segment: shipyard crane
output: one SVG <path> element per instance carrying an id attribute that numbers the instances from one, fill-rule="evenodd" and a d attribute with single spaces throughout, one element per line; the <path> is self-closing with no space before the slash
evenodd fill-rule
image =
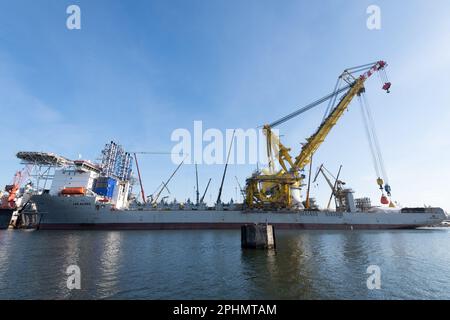
<path id="1" fill-rule="evenodd" d="M 377 62 L 346 69 L 338 78 L 335 88 L 333 92 L 278 120 L 262 127 L 267 139 L 267 154 L 269 162 L 268 171 L 257 171 L 247 179 L 245 190 L 247 208 L 291 208 L 295 206 L 301 206 L 300 192 L 304 178 L 301 172 L 310 161 L 312 156 L 317 150 L 348 107 L 354 97 L 363 93 L 365 81 L 378 71 L 383 82 L 382 89 L 388 92 L 391 86 L 385 74 L 386 62 L 382 61 Z M 295 158 L 290 155 L 291 149 L 283 145 L 278 137 L 271 129 L 321 104 L 325 101 L 329 101 L 323 120 L 318 128 L 306 141 L 302 146 L 300 153 Z M 274 155 L 277 159 L 282 169 L 275 171 L 275 164 Z M 382 177 L 378 177 L 378 183 L 383 183 Z M 337 103 L 338 96 L 344 93 Z"/>
<path id="2" fill-rule="evenodd" d="M 317 181 L 319 174 L 322 174 L 331 189 L 331 194 L 327 205 L 327 209 L 329 209 L 331 204 L 332 197 L 334 196 L 336 201 L 336 208 L 345 207 L 344 203 L 345 201 L 345 195 L 343 187 L 346 183 L 339 179 L 340 173 L 341 173 L 342 165 L 340 166 L 336 177 L 322 164 L 318 169 L 314 178 L 313 183 Z M 331 178 L 335 179 L 333 184 Z"/>

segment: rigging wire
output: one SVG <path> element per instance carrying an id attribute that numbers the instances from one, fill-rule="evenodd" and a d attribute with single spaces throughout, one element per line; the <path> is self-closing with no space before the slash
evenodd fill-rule
<path id="1" fill-rule="evenodd" d="M 324 166 L 321 168 L 324 170 L 335 180 L 337 179 L 331 171 L 329 170 Z"/>
<path id="2" fill-rule="evenodd" d="M 360 102 L 361 108 L 361 113 L 364 125 L 366 136 L 368 141 L 373 163 L 374 169 L 376 173 L 377 177 L 381 177 L 378 163 L 373 143 L 370 130 L 369 128 L 367 116 L 366 115 L 363 101 L 360 95 L 358 95 L 358 101 Z"/>
<path id="3" fill-rule="evenodd" d="M 378 63 L 373 63 L 371 64 L 366 64 L 346 69 L 338 78 L 335 88 L 333 92 L 307 105 L 306 106 L 283 117 L 278 120 L 271 123 L 268 125 L 272 128 L 281 124 L 311 109 L 317 106 L 330 99 L 332 99 L 332 102 L 330 102 L 325 113 L 324 120 L 329 114 L 336 101 L 338 95 L 351 88 L 357 79 L 354 74 L 362 71 L 369 70 Z M 383 71 L 383 75 L 387 80 L 387 77 L 384 68 L 383 70 L 379 69 L 378 71 Z M 346 85 L 339 87 L 342 81 L 346 82 Z"/>
<path id="4" fill-rule="evenodd" d="M 384 191 L 386 191 L 387 195 L 391 197 L 391 189 L 386 171 L 376 130 L 369 103 L 366 96 L 363 91 L 359 96 L 358 94 L 358 99 L 361 105 L 361 112 L 370 149 L 372 157 L 374 168 L 376 173 L 378 177 L 377 182 L 382 193 L 382 198 L 381 202 L 385 204 L 389 203 L 384 195 Z"/>
<path id="5" fill-rule="evenodd" d="M 328 116 L 332 109 L 332 108 L 335 104 L 338 94 L 336 93 L 338 90 L 338 89 L 340 86 L 342 79 L 341 77 L 338 77 L 335 87 L 333 91 L 334 95 L 329 102 L 326 109 L 322 120 L 323 123 Z"/>
<path id="6" fill-rule="evenodd" d="M 276 121 L 269 124 L 269 126 L 273 128 L 274 127 L 279 125 L 299 115 L 324 102 L 338 94 L 343 92 L 351 87 L 350 85 L 347 85 L 330 94 L 318 100 L 313 102 L 302 108 Z"/>
<path id="7" fill-rule="evenodd" d="M 363 98 L 365 107 L 365 111 L 366 111 L 371 129 L 372 134 L 374 143 L 375 144 L 375 148 L 379 162 L 382 175 L 382 176 L 385 181 L 387 185 L 388 183 L 388 177 L 385 168 L 384 161 L 382 155 L 380 146 L 375 125 L 370 108 L 370 106 L 366 96 L 364 93 L 362 94 Z"/>
<path id="8" fill-rule="evenodd" d="M 355 72 L 355 70 L 361 70 L 359 69 L 366 70 L 368 69 L 378 63 L 376 62 L 371 62 L 373 63 L 369 63 L 353 67 L 349 68 L 348 67 L 345 71 L 349 72 L 347 71 Z"/>

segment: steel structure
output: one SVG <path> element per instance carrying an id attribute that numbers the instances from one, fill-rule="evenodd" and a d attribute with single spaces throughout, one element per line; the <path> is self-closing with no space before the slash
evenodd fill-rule
<path id="1" fill-rule="evenodd" d="M 364 82 L 376 72 L 383 72 L 387 64 L 383 60 L 373 63 L 347 69 L 340 75 L 333 92 L 318 100 L 270 124 L 264 125 L 263 130 L 267 137 L 267 155 L 269 159 L 269 173 L 264 173 L 257 171 L 246 181 L 246 205 L 250 208 L 290 208 L 294 206 L 302 206 L 300 198 L 300 191 L 305 177 L 300 172 L 310 163 L 312 156 L 321 145 L 331 130 L 347 109 L 354 96 L 361 95 L 364 91 Z M 304 143 L 300 152 L 295 158 L 290 155 L 290 148 L 285 147 L 280 140 L 272 130 L 273 127 L 281 124 L 329 100 L 330 101 L 322 122 L 315 132 Z M 275 172 L 274 162 L 274 155 L 282 168 Z M 383 82 L 383 90 L 389 92 L 390 82 Z M 382 79 L 388 81 L 384 73 Z M 337 101 L 341 93 L 345 94 Z"/>
<path id="2" fill-rule="evenodd" d="M 122 146 L 118 144 L 113 141 L 105 145 L 102 151 L 101 172 L 103 176 L 111 177 L 115 177 L 123 181 L 127 181 L 131 178 L 133 157 L 129 152 L 125 152 Z"/>
<path id="3" fill-rule="evenodd" d="M 43 152 L 37 152 L 24 151 L 16 153 L 16 155 L 21 161 L 21 162 L 25 167 L 26 176 L 30 179 L 33 185 L 34 193 L 39 193 L 49 187 L 50 183 L 54 176 L 54 172 L 56 168 L 70 167 L 74 165 L 73 161 L 59 155 L 53 153 Z"/>

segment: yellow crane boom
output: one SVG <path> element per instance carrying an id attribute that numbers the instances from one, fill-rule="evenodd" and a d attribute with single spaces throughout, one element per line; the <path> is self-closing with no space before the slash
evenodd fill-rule
<path id="1" fill-rule="evenodd" d="M 295 158 L 294 167 L 295 169 L 300 170 L 304 168 L 310 161 L 312 155 L 320 146 L 324 141 L 327 136 L 332 129 L 348 107 L 353 98 L 364 89 L 364 80 L 360 78 L 355 83 L 348 92 L 325 120 L 320 126 L 314 134 L 307 139 L 307 143 L 303 146 L 299 155 Z"/>
<path id="2" fill-rule="evenodd" d="M 331 112 L 328 116 L 322 123 L 315 133 L 308 138 L 306 143 L 302 148 L 301 153 L 297 156 L 294 164 L 294 168 L 301 169 L 305 167 L 309 162 L 313 153 L 316 151 L 347 108 L 354 97 L 364 91 L 364 82 L 375 72 L 384 69 L 387 64 L 383 61 L 379 61 L 368 71 L 359 77 L 352 83 L 350 88 L 348 91 L 338 104 Z M 343 77 L 350 75 L 348 69 L 340 76 Z M 386 83 L 383 88 L 388 91 L 390 87 L 390 83 Z"/>
<path id="3" fill-rule="evenodd" d="M 267 154 L 269 158 L 269 173 L 263 174 L 257 172 L 247 179 L 246 190 L 246 203 L 248 207 L 286 207 L 288 208 L 292 206 L 292 189 L 296 192 L 300 189 L 303 178 L 299 173 L 311 160 L 312 155 L 316 152 L 327 136 L 348 107 L 354 97 L 364 91 L 364 83 L 372 74 L 385 68 L 387 64 L 383 61 L 379 61 L 374 63 L 347 69 L 341 74 L 336 85 L 334 92 L 270 124 L 265 125 L 263 128 L 267 138 Z M 307 140 L 303 146 L 300 153 L 294 160 L 289 153 L 291 149 L 284 146 L 276 135 L 272 130 L 273 127 L 285 122 L 310 109 L 330 99 L 334 98 L 334 102 L 338 95 L 345 91 L 347 91 L 337 104 L 324 119 L 319 127 Z M 281 166 L 281 170 L 274 173 L 273 153 L 275 153 Z M 388 93 L 391 83 L 387 82 L 382 86 Z M 347 82 L 343 88 L 337 88 L 340 81 Z M 355 77 L 355 73 L 366 71 L 362 74 Z"/>

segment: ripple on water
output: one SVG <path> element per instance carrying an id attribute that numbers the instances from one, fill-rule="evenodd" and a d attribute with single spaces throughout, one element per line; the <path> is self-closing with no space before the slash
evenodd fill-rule
<path id="1" fill-rule="evenodd" d="M 197 231 L 44 231 L 32 232 L 0 231 L 0 298 L 95 299 L 316 299 L 424 299 L 450 298 L 450 254 L 450 230 L 356 231 L 277 231 L 277 251 L 241 250 L 239 231 Z M 82 275 L 82 289 L 69 291 L 66 286 L 66 267 L 74 263 L 80 267 Z M 381 269 L 381 290 L 368 290 L 366 285 L 368 265 L 377 264 Z"/>

